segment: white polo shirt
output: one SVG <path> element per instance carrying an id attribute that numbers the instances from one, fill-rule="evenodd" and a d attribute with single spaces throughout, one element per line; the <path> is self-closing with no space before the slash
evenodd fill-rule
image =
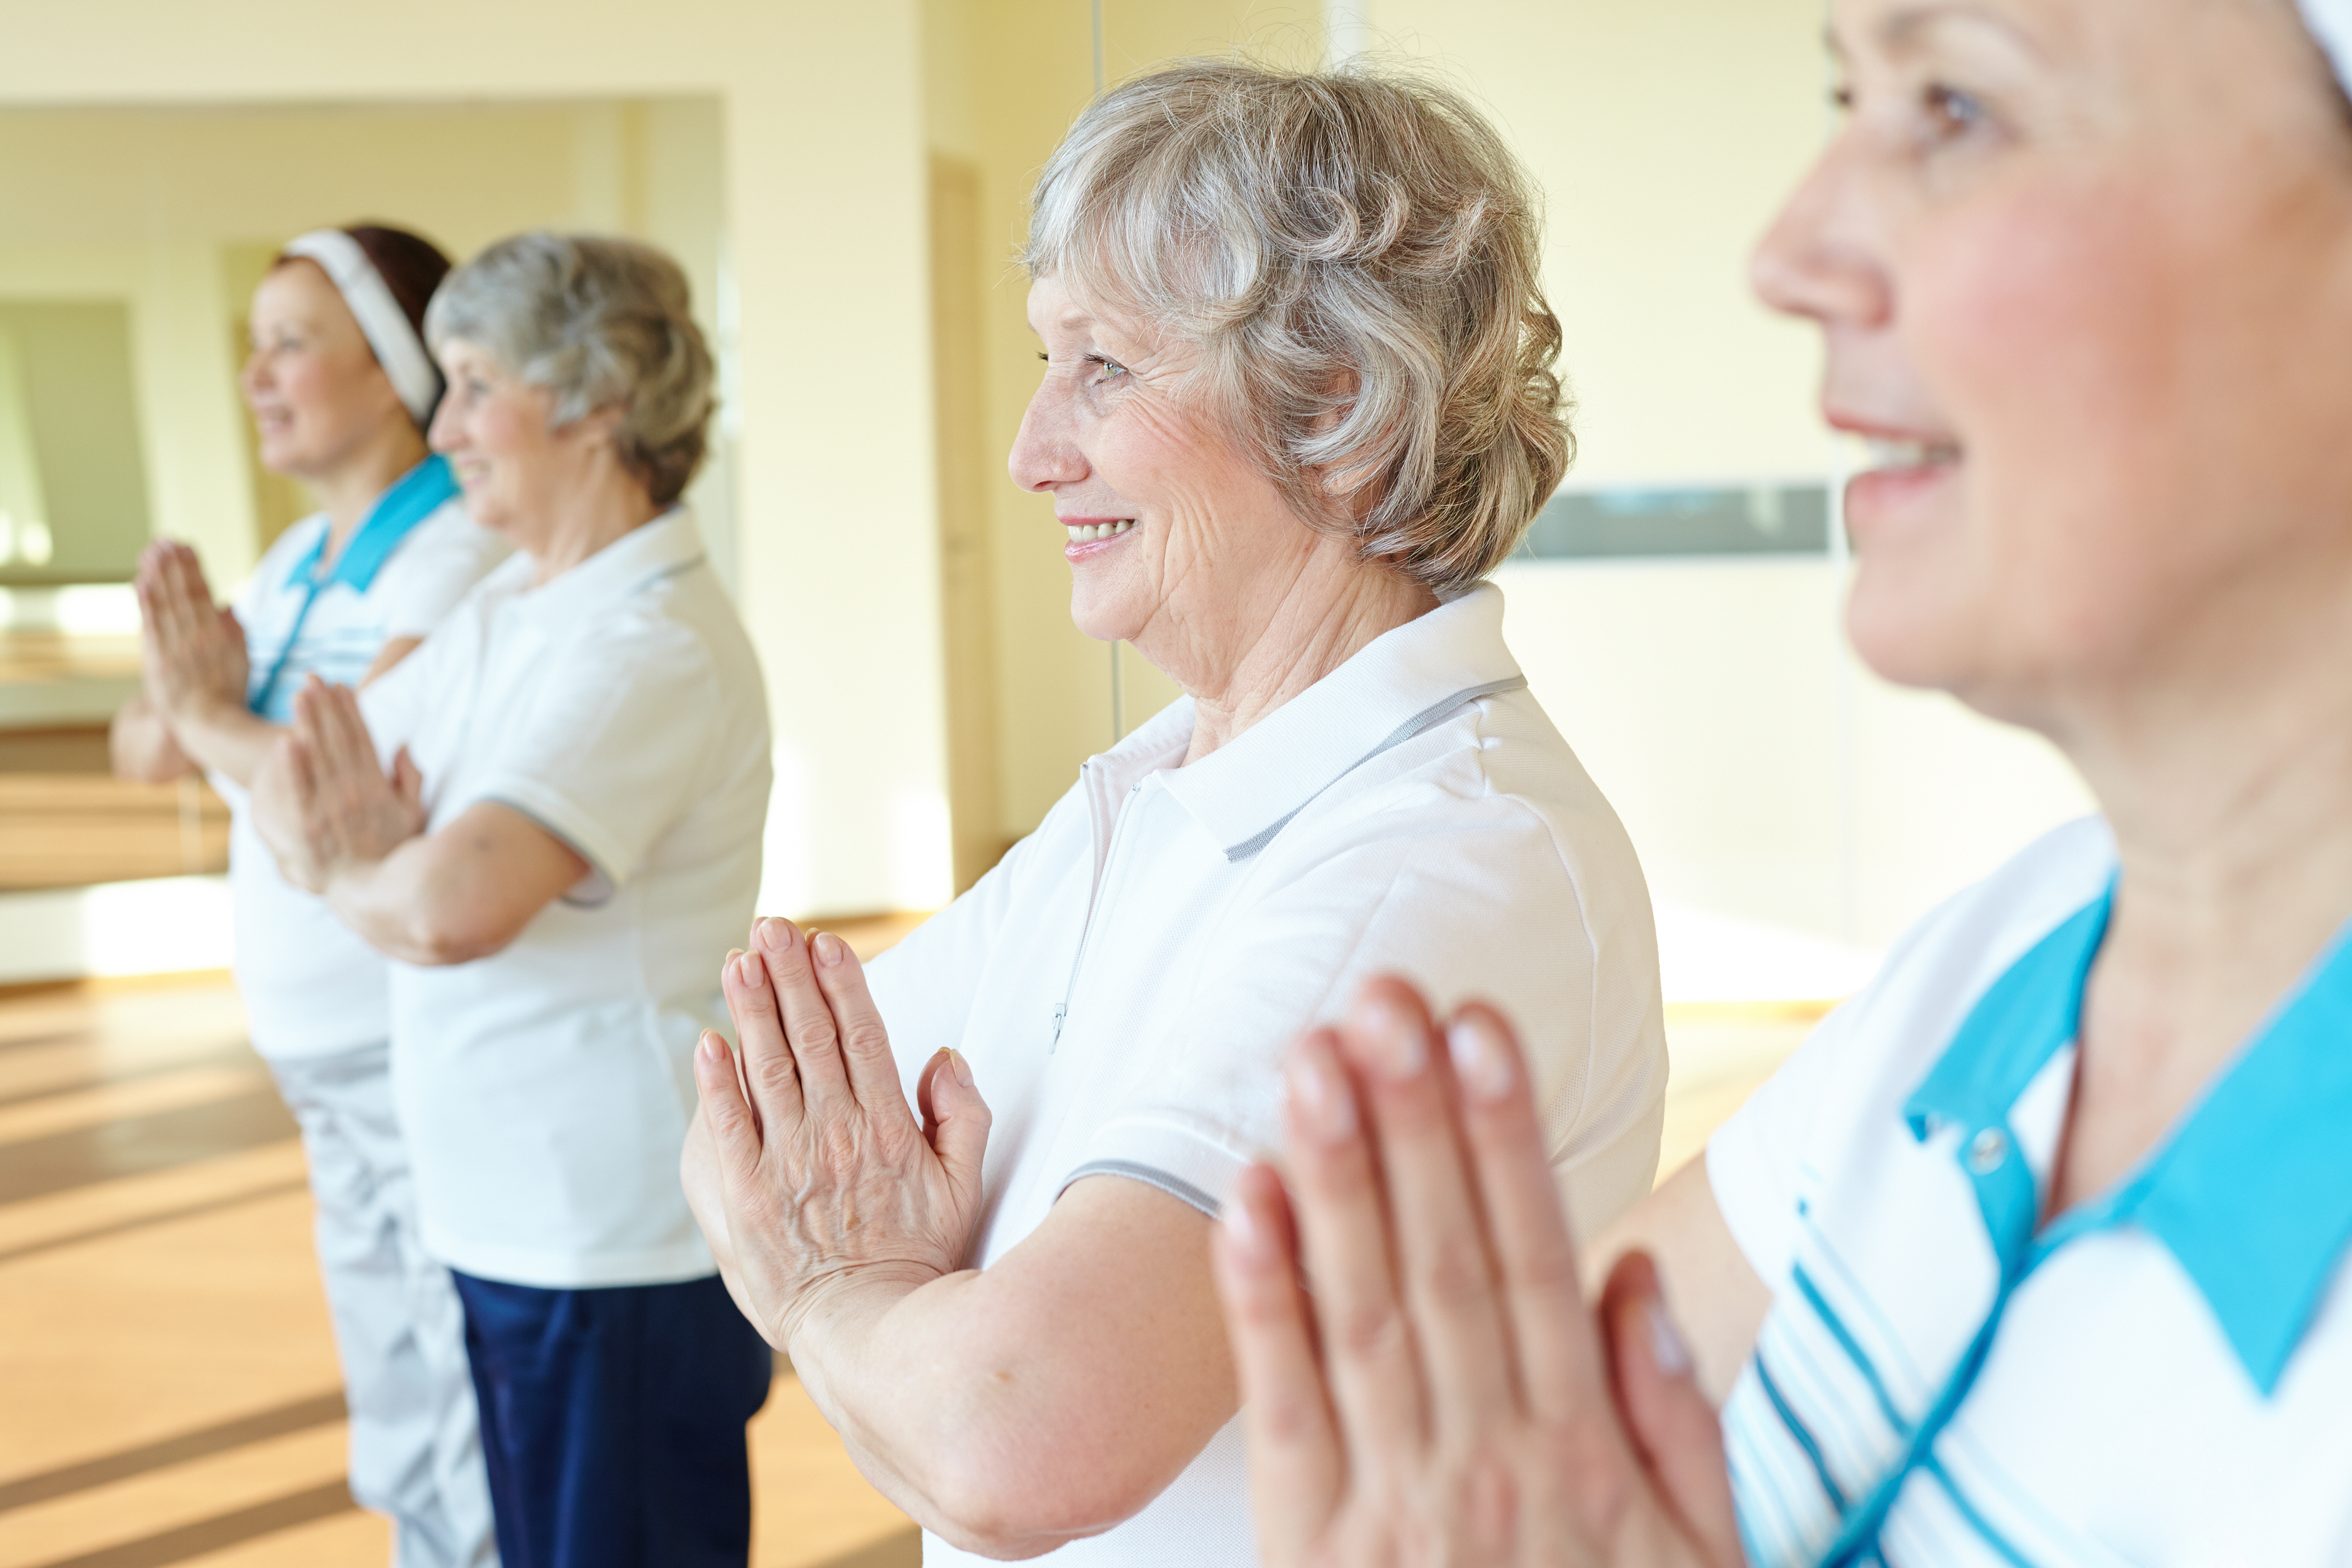
<path id="1" fill-rule="evenodd" d="M 1552 1153 L 1581 1226 L 1597 1226 L 1649 1189 L 1657 1156 L 1666 1065 L 1652 914 L 1640 867 L 1618 819 L 1532 697 L 1501 636 L 1502 594 L 1488 584 L 1389 633 L 1214 753 L 1180 769 L 1192 728 L 1192 703 L 1182 700 L 1083 768 L 1077 784 L 981 884 L 873 965 L 872 982 L 908 1086 L 939 1047 L 961 1048 L 993 1113 L 974 1265 L 986 1268 L 1035 1229 L 1068 1184 L 1093 1174 L 1139 1180 L 1212 1215 L 1241 1169 L 1278 1149 L 1278 1061 L 1301 1029 L 1337 1017 L 1364 979 L 1385 970 L 1407 973 L 1446 1005 L 1474 996 L 1495 1001 L 1524 1028 Z M 1166 1492 L 1125 1525 L 1057 1550 L 1057 1562 L 1141 1565 L 1255 1562 L 1238 1423 L 1223 1430 Z M 968 1560 L 932 1538 L 927 1563 Z"/>
<path id="2" fill-rule="evenodd" d="M 695 1100 L 690 1053 L 702 1028 L 727 1026 L 719 969 L 752 919 L 772 770 L 767 706 L 754 652 L 686 513 L 673 510 L 537 589 L 532 559 L 519 555 L 484 582 L 410 659 L 370 687 L 362 704 L 383 755 L 405 742 L 422 771 L 433 831 L 484 800 L 520 811 L 576 849 L 594 868 L 572 893 L 544 908 L 503 952 L 471 963 L 434 968 L 392 963 L 393 1082 L 414 1165 L 424 1243 L 436 1256 L 469 1275 L 551 1289 L 654 1283 L 705 1277 L 715 1266 L 685 1203 L 676 1168 Z"/>
<path id="3" fill-rule="evenodd" d="M 316 570 L 330 524 L 323 511 L 291 526 L 274 542 L 233 602 L 247 640 L 250 698 L 272 722 L 287 723 L 293 694 L 311 672 L 339 684 L 357 684 L 389 640 L 424 635 L 510 551 L 505 541 L 469 521 L 442 459 L 436 457 L 394 486 L 350 541 L 320 584 Z M 252 821 L 245 790 L 216 773 L 210 780 L 232 809 L 229 878 L 235 924 L 235 965 L 255 1047 L 266 1057 L 282 1059 L 314 1057 L 383 1042 L 390 1032 L 385 960 L 334 920 L 322 900 L 286 881 Z M 425 509 L 421 518 L 396 515 L 404 498 Z"/>
<path id="4" fill-rule="evenodd" d="M 2352 944 L 2341 938 L 2166 1142 L 2113 1191 L 2036 1229 L 2071 1092 L 2082 984 L 2104 934 L 2116 855 L 2104 824 L 2091 820 L 2053 834 L 1912 932 L 1865 994 L 1834 1015 L 1709 1144 L 1708 1171 L 1717 1204 L 1749 1262 L 1776 1295 L 1755 1353 L 1724 1409 L 1725 1436 L 1750 1563 L 1764 1565 L 1844 1563 L 2301 1567 L 2352 1563 L 2352 1305 L 2344 1289 L 2343 1253 L 2352 1232 Z"/>

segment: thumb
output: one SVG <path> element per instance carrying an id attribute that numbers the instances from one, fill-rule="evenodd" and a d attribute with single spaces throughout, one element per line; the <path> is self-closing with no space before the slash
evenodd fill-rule
<path id="1" fill-rule="evenodd" d="M 404 743 L 399 748 L 394 756 L 392 773 L 392 784 L 402 803 L 413 810 L 421 810 L 422 774 Z"/>
<path id="2" fill-rule="evenodd" d="M 1622 1257 L 1610 1273 L 1599 1309 L 1608 1334 L 1612 1387 L 1624 1431 L 1665 1510 L 1679 1522 L 1704 1562 L 1728 1567 L 1745 1563 L 1731 1492 L 1718 1415 L 1697 1385 L 1691 1352 L 1666 1308 L 1653 1260 L 1637 1250 Z"/>
<path id="3" fill-rule="evenodd" d="M 926 1068 L 917 1089 L 925 1132 L 958 1194 L 976 1207 L 981 1188 L 983 1156 L 993 1117 L 975 1086 L 969 1060 L 959 1051 L 946 1047 L 936 1054 Z"/>

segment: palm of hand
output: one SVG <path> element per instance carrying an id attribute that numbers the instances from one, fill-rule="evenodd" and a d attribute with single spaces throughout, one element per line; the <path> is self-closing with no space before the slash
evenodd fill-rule
<path id="1" fill-rule="evenodd" d="M 914 1288 L 961 1268 L 977 1223 L 988 1112 L 947 1052 L 933 1059 L 920 1085 L 923 1121 L 908 1107 L 886 1032 L 854 954 L 831 936 L 806 942 L 788 921 L 762 921 L 753 932 L 754 952 L 730 954 L 721 981 L 741 1046 L 740 1058 L 707 1035 L 695 1068 L 702 1101 L 681 1163 L 686 1192 L 738 1304 L 779 1349 L 837 1291 L 878 1278 Z"/>

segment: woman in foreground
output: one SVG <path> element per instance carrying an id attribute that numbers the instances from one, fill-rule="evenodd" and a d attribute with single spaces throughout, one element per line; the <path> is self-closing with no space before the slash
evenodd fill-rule
<path id="1" fill-rule="evenodd" d="M 289 243 L 255 290 L 240 388 L 255 418 L 262 464 L 313 489 L 323 509 L 288 529 L 266 552 L 230 612 L 217 609 L 194 551 L 159 540 L 142 556 L 136 586 L 142 612 L 143 692 L 116 716 L 111 734 L 117 774 L 158 783 L 202 769 L 232 808 L 229 878 L 235 913 L 236 976 L 253 1041 L 301 1127 L 320 1258 L 349 1405 L 351 1488 L 357 1501 L 391 1518 L 400 1568 L 472 1567 L 496 1557 L 459 1306 L 446 1269 L 420 1244 L 409 1162 L 392 1102 L 386 963 L 278 871 L 257 831 L 247 791 L 310 675 L 360 685 L 394 667 L 508 550 L 467 518 L 446 462 L 428 452 L 425 435 L 444 388 L 422 340 L 425 309 L 450 264 L 432 243 L 395 227 L 363 226 L 308 233 Z"/>
<path id="2" fill-rule="evenodd" d="M 2352 1181 L 2352 112 L 2314 30 L 2352 65 L 2352 6 L 2313 0 L 2306 32 L 2289 0 L 1979 0 L 1967 7 L 1836 0 L 1832 30 L 1851 117 L 1760 249 L 1754 270 L 1766 300 L 1824 328 L 1828 417 L 1882 446 L 1847 502 L 1859 563 L 1848 624 L 1875 669 L 2048 734 L 2093 784 L 2105 817 L 2057 832 L 1929 918 L 1689 1165 L 1591 1247 L 1587 1278 L 1609 1280 L 1589 1312 L 1535 1145 L 1522 1062 L 1499 1016 L 1472 1008 L 1437 1027 L 1409 990 L 1388 982 L 1292 1056 L 1288 1188 L 1265 1169 L 1241 1183 L 1217 1251 L 1243 1388 L 1263 1547 L 1274 1563 L 2342 1563 L 2352 1557 L 2352 1308 L 2342 1289 Z M 1463 1237 L 1482 1237 L 1488 1266 L 1462 1270 Z"/>
<path id="3" fill-rule="evenodd" d="M 1129 641 L 1189 694 L 1083 769 L 1076 785 L 987 879 L 875 964 L 871 990 L 839 942 L 766 921 L 726 978 L 748 1070 L 740 1084 L 715 1037 L 698 1064 L 702 1105 L 685 1176 L 730 1283 L 875 1483 L 928 1529 L 927 1563 L 1037 1555 L 1130 1567 L 1243 1562 L 1253 1556 L 1231 1365 L 1209 1270 L 1209 1226 L 1234 1178 L 1275 1142 L 1280 1050 L 1370 973 L 1403 965 L 1441 993 L 1496 994 L 1542 1023 L 1528 1042 L 1545 1161 L 1579 1214 L 1601 1224 L 1648 1190 L 1656 1162 L 1664 1068 L 1654 938 L 1641 871 L 1618 821 L 1532 697 L 1501 635 L 1501 594 L 1483 580 L 1514 548 L 1566 462 L 1555 321 L 1538 288 L 1538 225 L 1524 176 L 1488 125 L 1452 94 L 1373 76 L 1292 76 L 1212 62 L 1143 76 L 1090 105 L 1040 178 L 1026 264 L 1045 369 L 1010 459 L 1017 481 L 1053 499 L 1080 628 Z"/>

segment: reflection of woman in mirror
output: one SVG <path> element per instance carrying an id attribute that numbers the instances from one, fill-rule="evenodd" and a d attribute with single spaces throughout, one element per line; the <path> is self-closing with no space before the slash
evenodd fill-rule
<path id="1" fill-rule="evenodd" d="M 451 384 L 431 433 L 461 478 L 471 513 L 517 550 L 407 660 L 359 693 L 313 679 L 297 698 L 295 727 L 258 773 L 253 796 L 262 833 L 290 877 L 324 895 L 332 917 L 392 959 L 394 1077 L 425 1246 L 455 1271 L 505 1568 L 570 1568 L 604 1563 L 742 1568 L 751 1541 L 746 1425 L 770 1390 L 773 1356 L 730 1301 L 677 1181 L 693 1099 L 690 1060 L 698 1034 L 724 1012 L 713 968 L 754 909 L 772 772 L 766 694 L 753 650 L 682 499 L 706 452 L 714 370 L 675 261 L 622 238 L 530 233 L 494 245 L 450 275 L 427 314 L 428 335 Z"/>
<path id="2" fill-rule="evenodd" d="M 446 1270 L 419 1248 L 408 1168 L 390 1100 L 384 960 L 332 921 L 314 896 L 286 882 L 256 832 L 245 787 L 289 721 L 295 694 L 309 677 L 362 682 L 396 663 L 506 551 L 466 516 L 446 464 L 428 454 L 424 436 L 443 388 L 421 338 L 425 308 L 450 264 L 431 243 L 396 228 L 362 226 L 307 234 L 288 246 L 255 291 L 242 390 L 257 424 L 262 463 L 310 487 L 323 510 L 289 528 L 267 552 L 230 611 L 218 610 L 193 551 L 161 540 L 142 555 L 136 585 L 142 614 L 143 690 L 114 720 L 112 753 L 119 776 L 160 783 L 202 770 L 229 802 L 236 972 L 253 1038 L 301 1126 L 317 1212 L 317 1240 L 346 1383 L 353 1496 L 394 1521 L 400 1564 L 478 1563 L 492 1554 L 490 1519 L 457 1303 Z"/>
<path id="3" fill-rule="evenodd" d="M 1198 63 L 1140 78 L 1089 107 L 1041 177 L 1026 259 L 1044 376 L 1010 458 L 1014 479 L 1053 501 L 1080 629 L 1130 643 L 1189 694 L 1109 750 L 985 879 L 862 975 L 843 943 L 767 921 L 727 972 L 751 1100 L 713 1044 L 687 1179 L 732 1286 L 877 1484 L 930 1531 L 930 1563 L 1061 1550 L 1057 1561 L 1133 1564 L 1248 1562 L 1251 1550 L 1233 1374 L 1209 1272 L 1209 1223 L 1234 1177 L 1276 1137 L 1278 1051 L 1373 971 L 1402 965 L 1442 993 L 1504 995 L 1528 1018 L 1546 1160 L 1580 1218 L 1601 1224 L 1647 1190 L 1656 1160 L 1665 1065 L 1650 906 L 1627 836 L 1530 693 L 1503 637 L 1501 594 L 1486 583 L 1560 478 L 1569 451 L 1532 191 L 1493 131 L 1458 97 L 1412 82 Z"/>
<path id="4" fill-rule="evenodd" d="M 2352 1562 L 2352 104 L 2289 0 L 1833 0 L 1831 34 L 1846 118 L 1758 250 L 1753 274 L 1765 301 L 1822 330 L 1826 416 L 1875 447 L 1846 498 L 1857 563 L 1846 625 L 1875 670 L 2048 736 L 2081 772 L 2103 814 L 2051 834 L 1921 922 L 1693 1161 L 1590 1249 L 1599 1311 L 1587 1314 L 1507 1025 L 1476 1010 L 1440 1035 L 1406 987 L 1297 1050 L 1296 1104 L 1344 1103 L 1360 1119 L 1294 1118 L 1286 1178 L 1245 1177 L 1220 1251 L 1244 1367 L 1266 1560 L 1276 1564 L 2212 1564 L 2314 1568 Z M 2352 69 L 2352 4 L 2306 0 L 2315 32 Z M 1496 1266 L 1432 1285 L 1482 1233 Z"/>

